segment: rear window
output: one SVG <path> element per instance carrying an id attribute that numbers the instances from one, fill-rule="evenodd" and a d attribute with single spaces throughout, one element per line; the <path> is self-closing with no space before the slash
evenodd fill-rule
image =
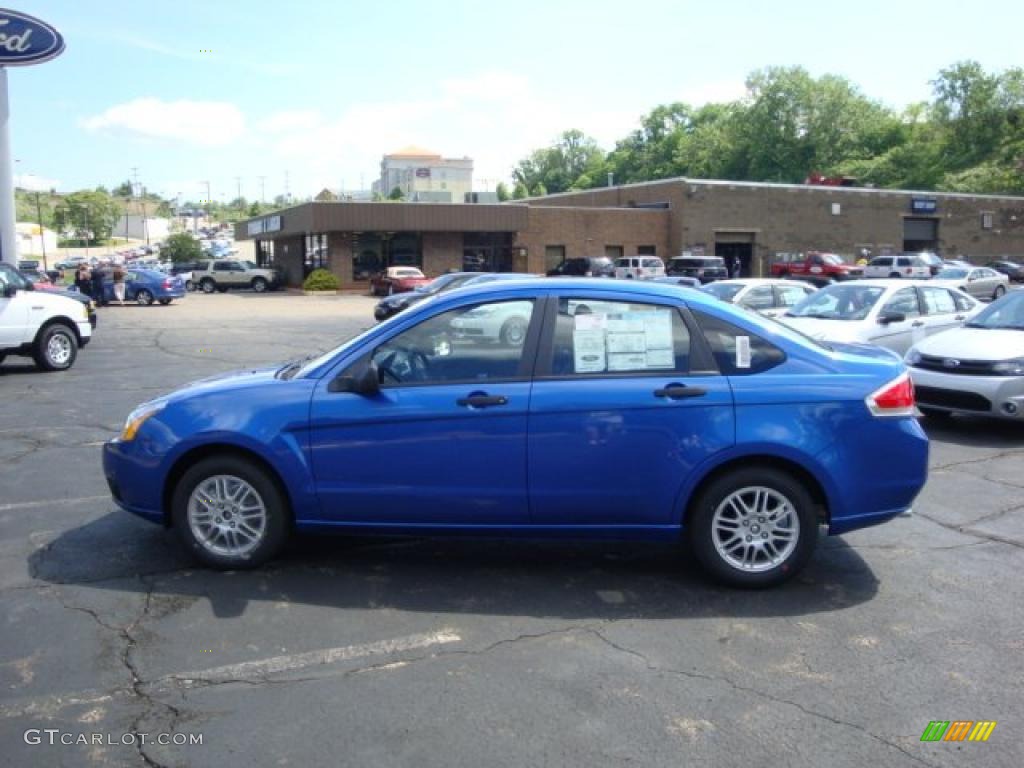
<path id="1" fill-rule="evenodd" d="M 662 266 L 662 262 L 658 259 L 643 259 L 641 263 L 644 268 L 657 268 Z"/>
<path id="2" fill-rule="evenodd" d="M 746 375 L 760 373 L 781 364 L 787 358 L 783 351 L 760 336 L 720 319 L 693 309 L 693 314 L 696 318 L 711 348 L 720 372 L 727 375 Z"/>
<path id="3" fill-rule="evenodd" d="M 870 264 L 871 266 L 880 267 L 885 267 L 892 266 L 893 261 L 891 257 L 880 257 L 871 261 Z"/>

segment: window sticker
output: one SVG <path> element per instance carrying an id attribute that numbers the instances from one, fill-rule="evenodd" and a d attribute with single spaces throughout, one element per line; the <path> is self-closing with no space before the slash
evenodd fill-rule
<path id="1" fill-rule="evenodd" d="M 672 369 L 675 365 L 673 342 L 672 315 L 671 310 L 643 310 L 631 312 L 623 305 L 591 306 L 583 312 L 574 316 L 574 370 L 578 373 L 591 373 L 605 371 L 640 371 L 652 369 Z M 594 312 L 595 308 L 614 311 Z"/>
<path id="2" fill-rule="evenodd" d="M 736 367 L 740 369 L 747 369 L 751 367 L 751 353 L 750 336 L 736 336 L 736 346 L 735 350 L 736 358 Z"/>

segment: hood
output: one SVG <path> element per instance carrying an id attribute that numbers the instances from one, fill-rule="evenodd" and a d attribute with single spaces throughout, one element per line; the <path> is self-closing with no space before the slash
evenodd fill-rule
<path id="1" fill-rule="evenodd" d="M 34 290 L 30 292 L 18 291 L 31 305 L 42 306 L 56 312 L 67 313 L 77 320 L 82 318 L 81 312 L 83 304 L 87 305 L 88 301 L 84 301 L 77 295 L 69 295 L 70 292 L 55 290 Z"/>
<path id="2" fill-rule="evenodd" d="M 955 289 L 964 291 L 968 283 L 967 278 L 965 277 L 961 279 L 952 279 L 946 278 L 942 279 L 938 278 L 932 278 L 927 285 L 932 285 Z"/>
<path id="3" fill-rule="evenodd" d="M 848 321 L 813 318 L 793 317 L 783 315 L 776 318 L 780 322 L 805 334 L 816 340 L 845 343 L 858 343 L 866 341 L 866 330 L 863 321 Z"/>
<path id="4" fill-rule="evenodd" d="M 379 302 L 378 306 L 385 306 L 390 308 L 410 306 L 427 298 L 427 295 L 413 292 L 395 294 L 382 298 Z"/>
<path id="5" fill-rule="evenodd" d="M 1007 329 L 1003 330 L 976 328 L 956 328 L 925 339 L 914 347 L 921 354 L 936 357 L 950 357 L 964 360 L 999 361 L 1024 357 L 1024 331 Z"/>
<path id="6" fill-rule="evenodd" d="M 172 402 L 184 399 L 197 394 L 209 392 L 214 390 L 225 391 L 236 389 L 242 389 L 256 384 L 260 384 L 273 380 L 277 371 L 281 369 L 282 364 L 269 367 L 236 371 L 205 378 L 191 382 L 160 398 Z"/>

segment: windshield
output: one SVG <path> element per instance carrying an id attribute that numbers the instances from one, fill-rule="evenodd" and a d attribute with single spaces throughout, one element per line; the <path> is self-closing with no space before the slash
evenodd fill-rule
<path id="1" fill-rule="evenodd" d="M 397 277 L 407 277 L 414 278 L 423 277 L 421 270 L 410 268 L 406 268 L 404 269 L 397 269 L 393 271 L 392 276 Z"/>
<path id="2" fill-rule="evenodd" d="M 415 289 L 418 292 L 432 295 L 438 293 L 454 289 L 473 277 L 475 275 L 452 274 L 439 276 L 426 285 L 420 286 Z"/>
<path id="3" fill-rule="evenodd" d="M 259 268 L 257 264 L 251 261 L 246 260 L 241 263 L 247 268 L 251 270 Z"/>
<path id="4" fill-rule="evenodd" d="M 840 284 L 829 286 L 808 297 L 793 307 L 786 315 L 790 317 L 798 317 L 850 321 L 864 320 L 885 292 L 885 288 L 861 284 Z"/>
<path id="5" fill-rule="evenodd" d="M 936 275 L 936 279 L 947 279 L 956 280 L 965 278 L 968 274 L 967 269 L 953 268 L 944 268 Z"/>
<path id="6" fill-rule="evenodd" d="M 711 283 L 701 288 L 702 291 L 724 301 L 731 302 L 744 287 L 742 284 L 719 282 Z"/>
<path id="7" fill-rule="evenodd" d="M 835 254 L 819 254 L 824 263 L 831 265 L 841 265 L 844 263 L 842 258 Z"/>
<path id="8" fill-rule="evenodd" d="M 1003 298 L 992 303 L 981 312 L 970 322 L 965 326 L 972 328 L 1024 330 L 1024 292 L 1014 292 L 1007 295 Z"/>

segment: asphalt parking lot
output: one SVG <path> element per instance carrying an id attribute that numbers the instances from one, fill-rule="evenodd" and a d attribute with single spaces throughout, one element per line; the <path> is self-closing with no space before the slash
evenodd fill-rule
<path id="1" fill-rule="evenodd" d="M 212 573 L 187 561 L 173 534 L 119 511 L 110 500 L 100 467 L 100 450 L 135 405 L 181 384 L 223 371 L 294 357 L 348 337 L 371 322 L 370 298 L 233 294 L 191 296 L 170 306 L 101 308 L 99 331 L 69 373 L 41 374 L 26 359 L 9 358 L 0 371 L 0 765 L 227 765 L 492 766 L 555 765 L 1018 766 L 1024 750 L 1024 584 L 1024 428 L 963 418 L 927 428 L 932 438 L 931 477 L 912 515 L 879 527 L 821 541 L 810 568 L 784 588 L 766 592 L 731 591 L 711 584 L 673 548 L 643 545 L 356 539 L 299 540 L 280 561 L 253 573 Z M 987 743 L 921 743 L 920 736 L 931 720 L 993 720 L 999 722 Z M 28 729 L 104 735 L 99 744 L 29 743 Z M 131 732 L 201 735 L 202 745 L 120 743 Z"/>

